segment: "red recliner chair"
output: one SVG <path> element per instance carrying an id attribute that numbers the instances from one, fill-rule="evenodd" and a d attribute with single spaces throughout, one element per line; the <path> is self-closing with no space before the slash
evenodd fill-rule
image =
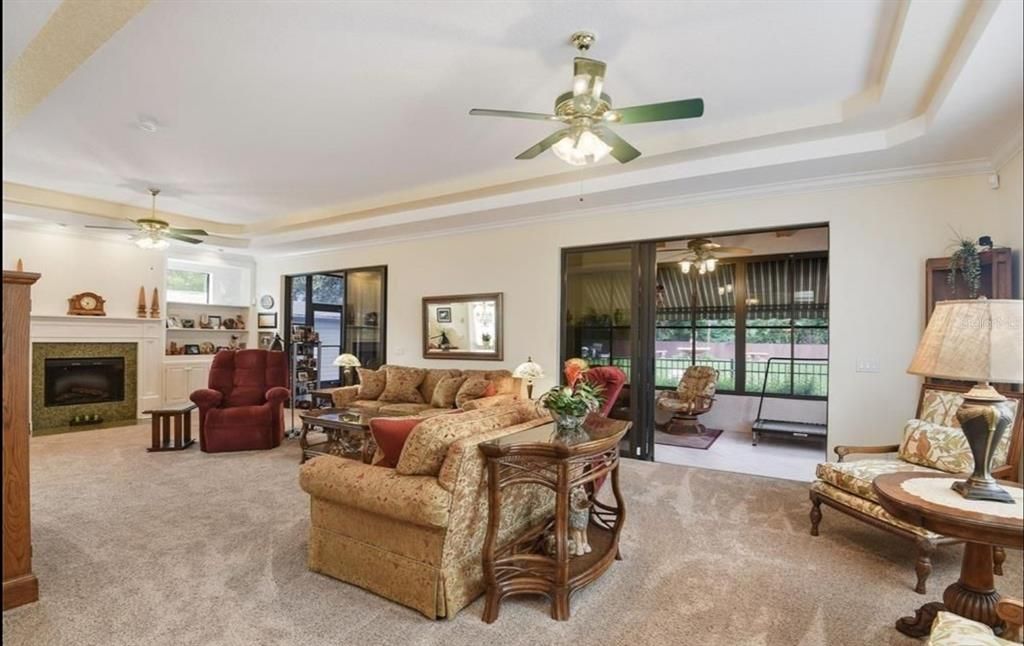
<path id="1" fill-rule="evenodd" d="M 616 366 L 595 366 L 590 368 L 583 374 L 583 378 L 593 385 L 602 387 L 600 395 L 603 399 L 602 407 L 598 412 L 604 417 L 608 417 L 618 398 L 626 381 L 626 374 Z"/>
<path id="2" fill-rule="evenodd" d="M 289 399 L 287 355 L 283 351 L 253 350 L 222 350 L 214 356 L 209 377 L 209 388 L 195 391 L 189 397 L 199 408 L 199 433 L 201 450 L 208 453 L 234 451 L 271 449 L 280 445 L 284 434 L 283 404 Z"/>
<path id="3" fill-rule="evenodd" d="M 594 366 L 585 371 L 582 378 L 591 384 L 602 388 L 600 395 L 603 399 L 603 403 L 597 414 L 608 418 L 625 384 L 627 378 L 625 373 L 620 368 L 613 366 Z M 593 490 L 595 494 L 600 490 L 607 476 L 602 476 L 593 482 Z"/>

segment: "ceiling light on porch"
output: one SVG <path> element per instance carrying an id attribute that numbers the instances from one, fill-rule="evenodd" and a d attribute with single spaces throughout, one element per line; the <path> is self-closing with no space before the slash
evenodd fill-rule
<path id="1" fill-rule="evenodd" d="M 688 275 L 692 267 L 696 267 L 700 275 L 715 271 L 718 260 L 715 258 L 706 258 L 693 261 L 689 260 L 684 260 L 679 263 L 682 272 Z"/>

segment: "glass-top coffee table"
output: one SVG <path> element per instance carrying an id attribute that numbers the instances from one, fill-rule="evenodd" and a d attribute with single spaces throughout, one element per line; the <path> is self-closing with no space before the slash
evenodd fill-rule
<path id="1" fill-rule="evenodd" d="M 310 409 L 300 414 L 303 423 L 299 439 L 302 455 L 300 463 L 304 463 L 308 459 L 321 455 L 327 455 L 360 460 L 365 463 L 370 463 L 376 450 L 376 445 L 370 432 L 369 420 L 374 416 L 354 409 L 342 408 Z M 322 434 L 323 439 L 316 437 Z"/>

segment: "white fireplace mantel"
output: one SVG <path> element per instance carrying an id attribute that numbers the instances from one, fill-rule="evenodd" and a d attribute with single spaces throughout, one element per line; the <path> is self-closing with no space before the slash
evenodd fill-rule
<path id="1" fill-rule="evenodd" d="M 90 317 L 63 315 L 31 315 L 30 342 L 71 343 L 120 342 L 137 344 L 137 411 L 141 417 L 141 411 L 159 407 L 162 397 L 162 369 L 164 320 L 152 319 L 113 317 Z"/>

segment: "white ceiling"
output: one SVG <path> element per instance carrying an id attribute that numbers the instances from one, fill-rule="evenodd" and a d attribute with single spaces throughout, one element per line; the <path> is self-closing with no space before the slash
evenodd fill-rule
<path id="1" fill-rule="evenodd" d="M 160 210 L 189 217 L 246 245 L 285 252 L 332 244 L 394 236 L 427 225 L 464 226 L 512 209 L 549 211 L 576 193 L 582 176 L 595 206 L 825 175 L 964 160 L 997 159 L 1020 132 L 1022 104 L 1022 3 L 955 0 L 908 3 L 883 0 L 671 3 L 630 1 L 597 3 L 501 2 L 360 3 L 152 2 L 83 63 L 3 140 L 4 214 L 61 219 L 60 208 L 13 197 L 8 182 L 133 206 L 147 206 L 146 185 L 162 187 Z M 553 130 L 550 123 L 468 117 L 471 106 L 548 112 L 556 95 L 570 88 L 572 50 L 566 38 L 581 27 L 599 34 L 591 55 L 608 63 L 607 91 L 618 106 L 700 96 L 707 102 L 704 119 L 623 126 L 618 131 L 645 154 L 625 167 L 610 160 L 580 174 L 547 153 L 525 163 L 512 158 Z M 4 1 L 4 69 L 26 44 L 24 33 L 37 33 L 49 12 L 8 9 Z M 141 117 L 161 126 L 152 135 L 135 127 Z M 110 216 L 110 210 L 78 210 L 94 216 Z"/>

